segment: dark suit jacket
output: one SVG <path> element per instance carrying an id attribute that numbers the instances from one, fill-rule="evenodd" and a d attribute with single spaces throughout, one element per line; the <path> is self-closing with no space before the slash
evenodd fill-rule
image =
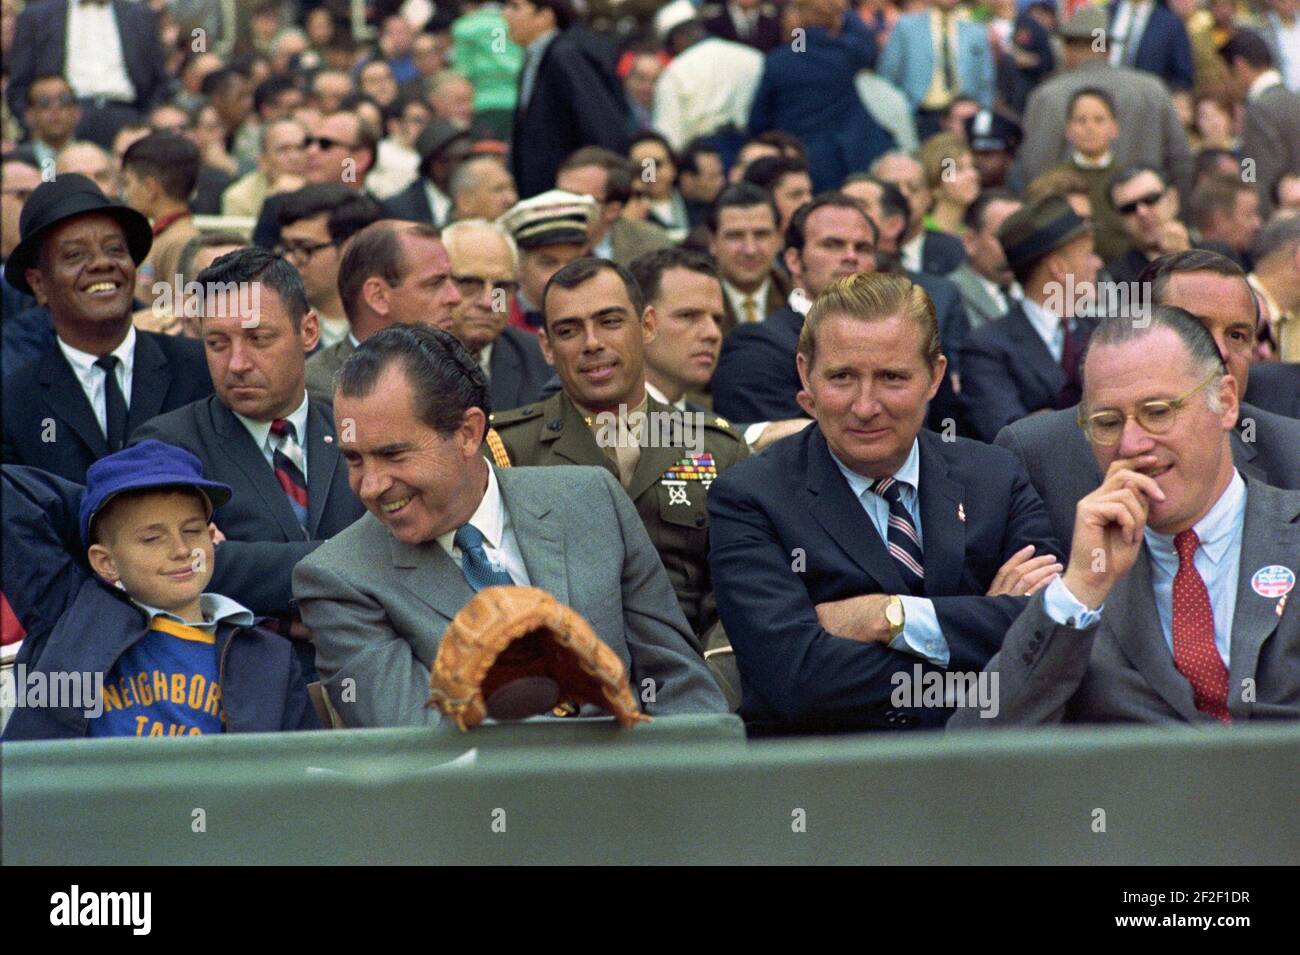
<path id="1" fill-rule="evenodd" d="M 1249 403 L 1272 413 L 1292 418 L 1300 418 L 1300 363 L 1280 363 L 1264 362 L 1251 366 L 1245 400 Z"/>
<path id="2" fill-rule="evenodd" d="M 83 485 L 88 467 L 109 452 L 108 444 L 82 388 L 56 342 L 36 361 L 4 379 L 3 461 L 40 468 Z M 213 390 L 202 345 L 195 340 L 137 331 L 127 429 L 128 435 L 154 417 L 210 395 Z"/>
<path id="3" fill-rule="evenodd" d="M 489 363 L 489 396 L 493 411 L 505 411 L 539 400 L 543 387 L 553 375 L 553 369 L 545 361 L 535 334 L 531 334 L 508 325 L 494 343 Z"/>
<path id="4" fill-rule="evenodd" d="M 966 341 L 962 366 L 962 399 L 975 432 L 983 440 L 991 442 L 1003 427 L 1036 411 L 1056 408 L 1067 377 L 1025 315 L 1021 302 L 1013 302 L 1007 314 L 999 321 L 982 326 Z M 1077 354 L 1082 355 L 1093 326 L 1086 320 L 1076 319 Z"/>
<path id="5" fill-rule="evenodd" d="M 1193 84 L 1193 63 L 1190 40 L 1182 20 L 1162 3 L 1157 2 L 1148 18 L 1132 65 L 1137 69 L 1152 73 L 1165 82 L 1171 90 L 1190 90 Z M 1108 7 L 1110 28 L 1114 29 L 1120 0 L 1112 0 Z M 1129 60 L 1128 51 L 1125 51 L 1125 62 Z"/>
<path id="6" fill-rule="evenodd" d="M 395 219 L 419 222 L 441 226 L 446 224 L 434 222 L 433 212 L 429 202 L 423 177 L 418 177 L 410 185 L 381 203 L 385 217 Z"/>
<path id="7" fill-rule="evenodd" d="M 720 38 L 750 46 L 765 53 L 781 43 L 783 39 L 780 26 L 780 14 L 772 7 L 766 7 L 761 10 L 750 36 L 743 38 L 739 36 L 724 3 L 703 5 L 700 11 L 704 19 L 705 29 L 711 34 Z"/>
<path id="8" fill-rule="evenodd" d="M 1261 215 L 1268 216 L 1272 210 L 1274 189 L 1282 176 L 1300 171 L 1300 94 L 1292 91 L 1279 84 L 1267 89 L 1247 105 L 1245 127 L 1242 142 L 1242 155 L 1256 159 L 1256 179 L 1261 205 Z"/>
<path id="9" fill-rule="evenodd" d="M 28 88 L 37 77 L 49 74 L 65 74 L 66 41 L 69 3 L 76 0 L 39 0 L 25 8 L 18 18 L 16 32 L 17 40 L 9 55 L 10 81 L 7 92 L 7 99 L 14 114 L 21 119 L 26 109 Z M 134 106 L 143 113 L 160 102 L 167 96 L 170 80 L 154 14 L 146 4 L 113 0 L 113 10 L 118 24 L 124 65 L 137 94 Z"/>
<path id="10" fill-rule="evenodd" d="M 962 241 L 953 235 L 933 230 L 927 230 L 923 233 L 922 250 L 922 272 L 932 275 L 945 276 L 960 267 L 966 261 L 966 254 Z"/>
<path id="11" fill-rule="evenodd" d="M 890 701 L 894 673 L 936 668 L 912 654 L 838 637 L 819 626 L 816 604 L 872 593 L 907 594 L 893 558 L 834 461 L 820 428 L 815 424 L 731 468 L 714 482 L 707 499 L 711 531 L 710 559 L 720 615 L 734 649 L 745 691 L 740 715 L 763 728 L 811 730 L 925 727 L 942 726 L 950 713 L 938 708 L 894 708 Z M 932 600 L 951 655 L 951 669 L 982 669 L 1028 601 L 1021 596 L 984 597 L 998 568 L 1019 548 L 1032 543 L 1038 553 L 1059 553 L 1044 507 L 1021 466 L 1002 450 L 963 439 L 950 443 L 930 431 L 920 432 L 920 501 L 925 573 L 924 596 Z"/>
<path id="12" fill-rule="evenodd" d="M 276 616 L 293 612 L 291 574 L 296 563 L 319 544 L 355 522 L 366 510 L 351 489 L 335 443 L 324 440 L 334 435 L 331 406 L 314 401 L 309 404 L 307 437 L 308 525 L 305 533 L 262 453 L 235 414 L 214 395 L 152 420 L 131 434 L 133 443 L 152 438 L 187 449 L 198 457 L 208 478 L 228 484 L 234 490 L 231 500 L 214 511 L 213 520 L 228 539 L 217 547 L 217 571 L 221 573 L 220 589 L 214 579 L 213 589 L 242 603 L 256 614 Z"/>
<path id="13" fill-rule="evenodd" d="M 784 273 L 774 268 L 769 271 L 769 282 L 766 300 L 763 304 L 764 314 L 771 315 L 785 307 L 787 303 L 790 291 L 789 277 Z M 724 294 L 724 318 L 721 330 L 724 336 L 729 334 L 734 328 L 743 323 L 743 316 L 736 314 L 728 295 Z"/>
<path id="14" fill-rule="evenodd" d="M 997 716 L 982 717 L 975 709 L 959 710 L 949 725 L 955 728 L 1068 723 L 1122 723 L 1219 725 L 1215 717 L 1197 710 L 1191 685 L 1176 667 L 1161 628 L 1151 580 L 1150 560 L 1145 545 L 1133 568 L 1109 593 L 1099 623 L 1087 630 L 1057 624 L 1043 609 L 1043 596 L 1036 596 L 1007 634 L 1002 650 L 988 663 L 988 671 L 999 673 Z M 1292 599 L 1279 615 L 1278 597 L 1267 598 L 1252 591 L 1253 572 L 1269 565 L 1295 566 L 1295 555 L 1300 552 L 1300 494 L 1248 480 L 1236 599 L 1231 631 L 1228 707 L 1234 721 L 1296 719 L 1300 716 L 1300 608 Z"/>
<path id="15" fill-rule="evenodd" d="M 1072 538 L 1077 504 L 1081 498 L 1098 487 L 1102 476 L 1083 431 L 1076 423 L 1077 407 L 1024 418 L 999 431 L 994 442 L 1015 452 L 1027 469 L 1032 483 L 1046 504 L 1055 536 L 1068 551 Z M 1234 464 L 1243 475 L 1281 488 L 1300 489 L 1300 422 L 1242 403 L 1237 430 L 1230 435 Z M 1253 435 L 1244 432 L 1253 427 Z"/>
<path id="16" fill-rule="evenodd" d="M 539 66 L 528 103 L 517 105 L 513 122 L 511 165 L 521 200 L 554 188 L 559 165 L 578 148 L 590 145 L 604 146 L 623 156 L 627 146 L 627 111 L 623 91 L 614 70 L 614 54 L 605 41 L 577 24 L 559 33 L 547 48 Z"/>

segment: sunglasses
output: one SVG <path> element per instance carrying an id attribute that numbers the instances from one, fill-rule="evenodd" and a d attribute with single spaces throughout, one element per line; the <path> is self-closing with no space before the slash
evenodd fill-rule
<path id="1" fill-rule="evenodd" d="M 323 152 L 337 147 L 341 147 L 348 150 L 353 150 L 357 148 L 356 144 L 346 142 L 328 137 L 309 136 L 304 141 L 304 147 L 309 149 L 313 146 L 318 146 Z"/>
<path id="2" fill-rule="evenodd" d="M 1165 190 L 1150 193 L 1117 207 L 1118 212 L 1123 216 L 1128 216 L 1134 214 L 1141 206 L 1152 207 L 1156 205 L 1165 195 Z"/>

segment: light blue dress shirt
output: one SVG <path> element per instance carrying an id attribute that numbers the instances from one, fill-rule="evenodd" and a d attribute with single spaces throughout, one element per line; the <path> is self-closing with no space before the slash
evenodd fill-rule
<path id="1" fill-rule="evenodd" d="M 1225 666 L 1230 668 L 1231 632 L 1239 575 L 1247 489 L 1241 475 L 1235 471 L 1229 486 L 1206 514 L 1194 527 L 1200 542 L 1193 559 L 1195 568 L 1206 585 L 1214 620 L 1216 647 Z M 1173 651 L 1172 622 L 1172 589 L 1179 562 L 1173 535 L 1162 535 L 1148 528 L 1143 532 L 1150 561 L 1153 592 L 1163 637 L 1172 657 Z M 1104 606 L 1092 611 L 1078 601 L 1058 577 L 1045 590 L 1045 610 L 1056 623 L 1085 629 L 1099 622 Z"/>
<path id="2" fill-rule="evenodd" d="M 935 609 L 931 600 L 907 594 L 899 594 L 904 610 L 904 629 L 890 644 L 890 648 L 914 654 L 943 667 L 949 665 L 950 649 L 940 629 Z M 832 457 L 868 516 L 883 543 L 888 544 L 889 505 L 885 498 L 871 490 L 875 480 L 858 474 L 846 466 L 832 453 Z M 893 476 L 900 487 L 901 500 L 911 519 L 924 553 L 924 541 L 919 502 L 919 441 L 915 439 L 906 461 Z"/>
<path id="3" fill-rule="evenodd" d="M 184 620 L 177 614 L 154 607 L 135 600 L 132 601 L 147 614 L 150 620 L 159 616 L 213 634 L 220 623 L 227 622 L 235 626 L 252 626 L 255 619 L 253 613 L 237 601 L 217 593 L 202 593 L 199 598 L 201 611 L 204 619 L 200 621 Z"/>
<path id="4" fill-rule="evenodd" d="M 558 34 L 559 30 L 552 30 L 537 38 L 525 48 L 525 55 L 518 104 L 518 108 L 522 111 L 528 104 L 531 97 L 540 63 L 548 47 Z"/>
<path id="5" fill-rule="evenodd" d="M 1064 354 L 1065 320 L 1046 309 L 1026 296 L 1020 300 L 1025 316 L 1044 343 L 1056 363 L 1060 363 Z M 1070 327 L 1073 333 L 1076 329 L 1075 323 L 1071 322 Z"/>
<path id="6" fill-rule="evenodd" d="M 236 416 L 244 426 L 270 466 L 274 469 L 274 457 L 275 445 L 271 431 L 272 421 L 256 421 L 235 412 Z M 303 479 L 307 477 L 306 464 L 309 452 L 307 432 L 309 401 L 306 391 L 300 406 L 285 419 L 294 425 L 296 440 L 302 451 L 303 461 Z"/>

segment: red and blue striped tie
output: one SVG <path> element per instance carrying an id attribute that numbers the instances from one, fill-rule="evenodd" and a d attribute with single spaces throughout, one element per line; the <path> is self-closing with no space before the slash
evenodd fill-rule
<path id="1" fill-rule="evenodd" d="M 904 581 L 911 593 L 918 596 L 922 594 L 924 575 L 923 554 L 918 533 L 902 500 L 900 485 L 893 477 L 877 479 L 873 484 L 871 490 L 885 499 L 889 506 L 887 542 L 888 549 L 897 564 Z"/>
<path id="2" fill-rule="evenodd" d="M 308 510 L 308 489 L 302 466 L 303 454 L 296 438 L 296 429 L 288 419 L 275 419 L 271 425 L 271 432 L 275 439 L 273 462 L 275 477 L 286 495 L 300 524 L 306 527 Z"/>

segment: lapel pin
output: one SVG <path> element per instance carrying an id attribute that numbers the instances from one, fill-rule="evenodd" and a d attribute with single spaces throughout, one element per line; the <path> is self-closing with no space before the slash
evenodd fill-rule
<path id="1" fill-rule="evenodd" d="M 1251 578 L 1251 584 L 1253 591 L 1265 599 L 1284 598 L 1293 588 L 1296 581 L 1296 575 L 1288 566 L 1278 564 L 1274 564 L 1262 568 L 1256 571 Z"/>
<path id="2" fill-rule="evenodd" d="M 966 517 L 964 509 L 964 503 L 959 502 L 957 511 L 957 515 L 960 522 L 965 523 L 966 521 Z"/>

